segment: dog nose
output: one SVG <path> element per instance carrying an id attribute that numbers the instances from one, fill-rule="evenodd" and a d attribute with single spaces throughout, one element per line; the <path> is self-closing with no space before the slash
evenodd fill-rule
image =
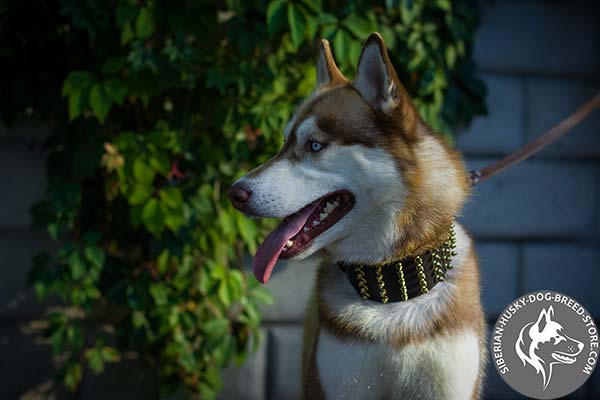
<path id="1" fill-rule="evenodd" d="M 250 198 L 252 193 L 252 191 L 248 189 L 238 182 L 233 185 L 227 189 L 226 193 L 234 207 L 240 210 L 242 210 Z"/>

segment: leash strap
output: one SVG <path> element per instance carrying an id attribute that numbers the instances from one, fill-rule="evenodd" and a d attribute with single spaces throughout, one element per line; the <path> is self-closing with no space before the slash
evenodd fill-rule
<path id="1" fill-rule="evenodd" d="M 563 135 L 571 130 L 586 118 L 593 111 L 600 106 L 600 92 L 581 106 L 576 111 L 553 127 L 541 136 L 528 143 L 519 150 L 492 164 L 482 169 L 470 171 L 468 178 L 470 184 L 474 186 L 507 169 L 515 165 L 531 156 L 555 141 Z"/>

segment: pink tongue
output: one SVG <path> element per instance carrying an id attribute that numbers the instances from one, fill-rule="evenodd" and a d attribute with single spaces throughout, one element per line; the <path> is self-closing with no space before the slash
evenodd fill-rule
<path id="1" fill-rule="evenodd" d="M 255 276 L 261 283 L 267 283 L 270 277 L 274 267 L 287 241 L 297 234 L 303 227 L 311 213 L 314 211 L 318 204 L 313 204 L 301 210 L 297 213 L 283 220 L 281 224 L 272 232 L 267 237 L 259 247 L 256 253 L 254 260 L 253 268 Z"/>

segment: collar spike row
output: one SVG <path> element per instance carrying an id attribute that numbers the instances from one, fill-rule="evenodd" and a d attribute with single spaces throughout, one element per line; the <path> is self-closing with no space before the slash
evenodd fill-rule
<path id="1" fill-rule="evenodd" d="M 452 227 L 445 241 L 438 247 L 415 256 L 383 264 L 373 265 L 338 263 L 339 267 L 346 275 L 352 285 L 363 300 L 369 300 L 383 303 L 403 301 L 407 301 L 418 296 L 426 294 L 437 284 L 444 281 L 447 271 L 453 268 L 452 260 L 456 255 L 456 236 L 454 227 Z"/>

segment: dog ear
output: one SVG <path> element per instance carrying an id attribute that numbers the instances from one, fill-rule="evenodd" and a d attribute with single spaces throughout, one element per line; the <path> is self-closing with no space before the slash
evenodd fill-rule
<path id="1" fill-rule="evenodd" d="M 345 83 L 348 81 L 339 70 L 336 64 L 330 48 L 329 42 L 325 39 L 320 42 L 317 63 L 317 89 L 329 85 L 340 85 Z"/>
<path id="2" fill-rule="evenodd" d="M 385 44 L 381 35 L 377 33 L 374 33 L 369 36 L 364 46 L 358 63 L 357 74 L 354 85 L 366 102 L 374 108 L 382 111 L 386 114 L 391 115 L 401 102 L 403 97 L 404 89 L 400 83 L 394 68 L 389 58 Z"/>
<path id="3" fill-rule="evenodd" d="M 551 318 L 550 313 L 551 311 L 553 315 L 553 309 L 551 305 L 548 309 L 542 309 L 538 318 L 535 325 L 536 325 L 539 332 L 541 333 L 544 329 L 546 325 L 550 320 Z"/>

